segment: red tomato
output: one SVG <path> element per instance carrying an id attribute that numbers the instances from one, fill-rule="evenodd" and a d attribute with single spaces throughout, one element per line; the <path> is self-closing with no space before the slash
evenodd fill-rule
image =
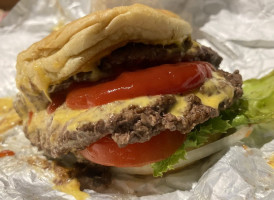
<path id="1" fill-rule="evenodd" d="M 117 144 L 109 137 L 107 136 L 92 144 L 84 150 L 80 152 L 85 158 L 95 163 L 107 166 L 126 167 L 136 167 L 141 166 L 162 160 L 168 157 L 174 153 L 183 143 L 187 135 L 181 133 L 177 131 L 173 132 L 166 130 L 158 135 L 153 137 L 148 141 L 144 143 L 140 143 L 130 144 L 123 148 L 119 148 Z"/>
<path id="2" fill-rule="evenodd" d="M 212 65 L 206 62 L 183 62 L 185 63 L 169 64 L 163 65 L 132 72 L 124 72 L 114 80 L 88 87 L 74 89 L 69 92 L 66 98 L 66 105 L 72 109 L 87 109 L 87 108 L 104 104 L 118 100 L 127 99 L 142 96 L 165 94 L 176 94 L 190 91 L 202 85 L 206 79 L 211 77 L 211 69 L 213 69 Z"/>
<path id="3" fill-rule="evenodd" d="M 76 82 L 71 84 L 67 89 L 55 92 L 50 95 L 52 101 L 47 108 L 47 112 L 50 114 L 52 113 L 60 106 L 65 102 L 67 94 L 72 90 L 78 90 L 76 89 L 92 86 L 90 85 L 100 84 L 99 80 L 98 82 L 94 83 L 86 82 Z"/>

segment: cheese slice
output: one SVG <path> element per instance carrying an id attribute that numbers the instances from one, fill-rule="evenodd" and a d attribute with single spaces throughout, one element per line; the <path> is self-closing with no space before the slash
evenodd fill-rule
<path id="1" fill-rule="evenodd" d="M 204 89 L 206 92 L 207 93 L 196 92 L 195 95 L 199 97 L 204 105 L 209 106 L 213 108 L 218 109 L 220 103 L 226 100 L 233 99 L 234 93 L 234 88 L 230 85 L 226 85 L 227 81 L 222 77 L 218 75 L 218 74 L 214 72 L 213 74 L 212 72 L 213 78 L 205 82 L 202 87 L 204 87 Z M 221 85 L 225 85 L 225 87 L 221 87 Z"/>
<path id="2" fill-rule="evenodd" d="M 28 127 L 28 131 L 34 131 L 38 127 L 45 126 L 44 128 L 48 128 L 44 123 L 50 115 L 53 117 L 52 128 L 59 126 L 64 126 L 68 123 L 67 130 L 70 131 L 74 131 L 80 126 L 84 124 L 89 123 L 95 122 L 101 119 L 108 119 L 111 115 L 120 113 L 124 109 L 132 105 L 138 106 L 142 108 L 154 104 L 159 97 L 159 94 L 154 96 L 145 96 L 137 97 L 132 99 L 116 101 L 104 105 L 88 108 L 90 109 L 73 110 L 65 106 L 65 104 L 58 108 L 53 114 L 49 114 L 45 110 L 34 114 L 31 122 Z M 226 100 L 232 100 L 234 93 L 234 89 L 232 85 L 222 77 L 221 77 L 215 72 L 213 72 L 213 78 L 207 80 L 202 86 L 204 91 L 197 90 L 194 94 L 201 99 L 202 103 L 207 106 L 217 109 L 220 103 Z M 187 95 L 175 95 L 176 99 L 176 103 L 170 108 L 169 112 L 173 115 L 177 117 L 183 117 L 188 104 L 185 98 Z M 208 93 L 204 92 L 205 91 L 209 91 Z"/>

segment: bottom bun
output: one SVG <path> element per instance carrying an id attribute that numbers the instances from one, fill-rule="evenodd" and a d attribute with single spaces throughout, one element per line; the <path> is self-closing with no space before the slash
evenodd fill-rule
<path id="1" fill-rule="evenodd" d="M 234 144 L 238 141 L 248 136 L 249 136 L 253 129 L 252 127 L 242 127 L 239 129 L 234 133 L 228 136 L 222 138 L 214 142 L 205 145 L 201 147 L 187 152 L 186 159 L 186 160 L 181 159 L 178 163 L 174 165 L 174 169 L 179 169 L 191 164 L 192 163 L 208 156 L 221 150 Z M 141 175 L 146 175 L 153 174 L 153 169 L 150 164 L 140 167 L 111 167 L 111 170 L 116 173 L 136 174 Z"/>

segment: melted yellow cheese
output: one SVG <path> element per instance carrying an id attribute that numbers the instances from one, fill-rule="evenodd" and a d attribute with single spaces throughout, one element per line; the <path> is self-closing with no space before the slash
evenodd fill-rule
<path id="1" fill-rule="evenodd" d="M 57 123 L 63 124 L 61 123 L 66 122 L 70 120 L 71 119 L 75 118 L 75 117 L 80 115 L 82 113 L 88 111 L 86 110 L 72 110 L 68 108 L 67 108 L 64 106 L 61 107 L 55 111 L 54 117 L 54 121 Z"/>
<path id="2" fill-rule="evenodd" d="M 0 98 L 0 133 L 2 133 L 15 126 L 21 123 L 21 118 L 17 115 L 16 111 L 13 108 L 13 100 L 10 98 Z"/>
<path id="3" fill-rule="evenodd" d="M 90 122 L 95 122 L 101 119 L 108 119 L 111 115 L 119 113 L 124 109 L 132 105 L 143 107 L 153 104 L 160 96 L 156 96 L 150 97 L 145 96 L 143 97 L 138 97 L 133 99 L 117 101 L 113 102 L 100 106 L 93 107 L 88 109 L 77 110 L 73 110 L 69 108 L 64 105 L 58 108 L 53 114 L 53 121 L 51 127 L 52 128 L 69 123 L 67 130 L 73 131 L 82 124 Z M 42 129 L 48 128 L 44 125 L 48 117 L 47 111 L 43 110 L 43 111 L 33 114 L 32 121 L 28 128 L 29 133 L 33 131 L 38 127 Z"/>
<path id="4" fill-rule="evenodd" d="M 13 100 L 10 98 L 0 98 L 0 115 L 7 113 L 12 109 L 13 105 Z"/>
<path id="5" fill-rule="evenodd" d="M 204 105 L 209 106 L 213 108 L 218 109 L 220 103 L 226 100 L 232 99 L 234 95 L 234 89 L 232 85 L 231 84 L 227 84 L 227 82 L 224 78 L 219 76 L 216 72 L 213 72 L 213 78 L 208 80 L 204 83 L 202 87 L 207 91 L 206 93 L 202 93 L 199 91 L 194 94 L 199 97 Z M 222 84 L 225 86 L 221 87 L 220 88 L 220 84 Z"/>
<path id="6" fill-rule="evenodd" d="M 183 115 L 188 104 L 187 105 L 187 101 L 186 101 L 184 96 L 180 96 L 176 95 L 176 102 L 171 108 L 169 112 L 175 116 L 178 117 L 183 116 Z"/>
<path id="7" fill-rule="evenodd" d="M 80 184 L 76 179 L 72 179 L 67 183 L 60 185 L 55 185 L 54 188 L 55 189 L 70 195 L 74 196 L 76 200 L 84 200 L 91 196 L 89 196 L 87 193 L 80 191 Z"/>
<path id="8" fill-rule="evenodd" d="M 81 124 L 83 124 L 89 122 L 95 122 L 101 119 L 106 119 L 110 117 L 111 115 L 120 113 L 122 110 L 130 106 L 131 105 L 135 105 L 141 107 L 145 107 L 152 104 L 152 103 L 156 101 L 156 99 L 160 97 L 159 96 L 155 96 L 151 97 L 143 96 L 145 97 L 139 97 L 132 99 L 127 100 L 117 101 L 100 106 L 94 107 L 91 108 L 82 113 L 79 113 L 79 114 L 72 122 L 68 127 L 68 130 L 72 131 L 77 129 L 76 128 Z M 59 115 L 59 109 L 56 114 Z"/>
<path id="9" fill-rule="evenodd" d="M 77 127 L 90 122 L 95 122 L 101 119 L 108 119 L 114 114 L 118 114 L 124 109 L 132 105 L 142 107 L 140 108 L 155 104 L 160 95 L 155 96 L 144 96 L 126 100 L 116 101 L 103 105 L 81 110 L 72 110 L 64 105 L 60 107 L 52 114 L 53 120 L 51 127 L 53 131 L 57 127 L 59 127 L 67 124 L 69 125 L 65 128 L 70 131 L 75 131 Z M 203 92 L 199 90 L 194 93 L 195 95 L 199 97 L 204 105 L 217 109 L 220 103 L 226 100 L 231 100 L 234 94 L 234 90 L 233 86 L 229 83 L 222 77 L 220 77 L 217 73 L 213 72 L 213 78 L 206 81 L 203 85 Z M 183 117 L 188 104 L 186 100 L 184 95 L 175 95 L 176 99 L 176 103 L 173 104 L 169 111 L 172 114 L 177 117 Z M 46 111 L 42 111 L 34 114 L 32 122 L 28 128 L 30 132 L 34 131 L 36 127 L 40 127 L 43 129 L 47 129 L 45 121 L 49 118 Z M 54 140 L 54 137 L 51 138 Z"/>
<path id="10" fill-rule="evenodd" d="M 210 96 L 199 93 L 196 93 L 196 97 L 197 95 L 201 100 L 204 105 L 209 106 L 213 108 L 218 109 L 219 104 L 224 101 L 227 97 L 227 95 L 223 93 L 217 94 Z"/>

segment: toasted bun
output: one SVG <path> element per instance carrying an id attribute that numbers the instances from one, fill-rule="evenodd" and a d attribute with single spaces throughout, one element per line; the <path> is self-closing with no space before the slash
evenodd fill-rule
<path id="1" fill-rule="evenodd" d="M 26 50 L 19 54 L 17 60 L 17 74 L 16 78 L 17 86 L 31 107 L 30 99 L 35 99 L 43 105 L 43 101 L 49 101 L 48 88 L 50 85 L 57 84 L 79 72 L 91 71 L 97 65 L 101 58 L 111 53 L 113 50 L 125 45 L 130 42 L 135 42 L 149 44 L 161 44 L 163 45 L 181 42 L 191 34 L 191 28 L 189 24 L 181 19 L 173 13 L 163 10 L 158 10 L 139 4 L 126 7 L 118 7 L 109 10 L 96 12 L 72 22 L 59 30 L 51 34 L 47 37 L 31 46 Z"/>
<path id="2" fill-rule="evenodd" d="M 186 160 L 180 160 L 175 166 L 174 164 L 174 169 L 180 169 L 189 165 L 208 156 L 234 144 L 240 140 L 248 136 L 252 132 L 253 128 L 251 127 L 242 127 L 234 133 L 228 136 L 211 143 L 208 144 L 196 149 L 187 152 L 187 155 Z M 149 175 L 153 174 L 153 170 L 151 166 L 150 165 L 146 165 L 142 167 L 128 167 L 122 168 L 112 167 L 112 171 L 116 173 L 138 174 L 141 175 Z"/>

